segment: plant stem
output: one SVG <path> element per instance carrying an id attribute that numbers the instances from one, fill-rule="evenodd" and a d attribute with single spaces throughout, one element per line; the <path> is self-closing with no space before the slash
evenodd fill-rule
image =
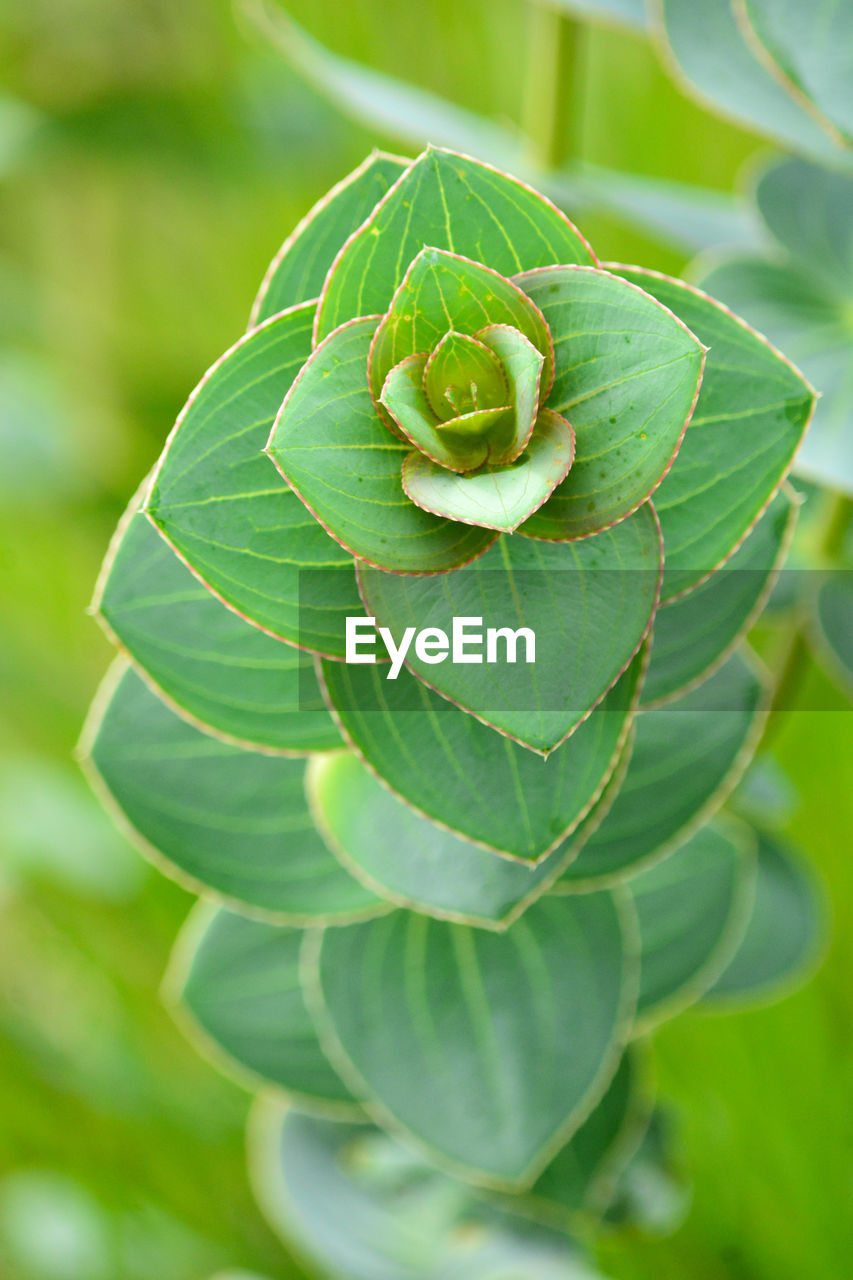
<path id="1" fill-rule="evenodd" d="M 553 170 L 563 164 L 577 149 L 580 141 L 578 123 L 573 108 L 578 102 L 581 30 L 578 24 L 546 3 L 535 0 L 529 6 L 529 40 L 525 98 L 523 109 L 523 125 L 529 141 L 529 159 L 532 166 L 543 171 Z"/>

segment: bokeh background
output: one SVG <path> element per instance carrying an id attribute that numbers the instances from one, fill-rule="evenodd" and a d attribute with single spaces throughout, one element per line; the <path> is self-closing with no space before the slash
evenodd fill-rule
<path id="1" fill-rule="evenodd" d="M 245 326 L 254 291 L 280 241 L 309 205 L 383 140 L 348 122 L 236 20 L 226 0 L 1 0 L 0 13 L 0 829 L 0 1273 L 5 1280 L 202 1280 L 218 1271 L 253 1271 L 276 1280 L 305 1275 L 266 1226 L 251 1197 L 244 1165 L 243 1132 L 249 1098 L 195 1055 L 160 1002 L 159 985 L 175 932 L 191 905 L 191 896 L 145 865 L 103 817 L 71 759 L 86 708 L 108 658 L 108 647 L 86 610 L 103 550 L 128 496 L 153 462 L 191 386 Z M 723 1019 L 688 1012 L 658 1034 L 655 1053 L 661 1089 L 680 1123 L 680 1160 L 694 1187 L 692 1206 L 678 1230 L 666 1238 L 621 1232 L 602 1239 L 601 1270 L 623 1280 L 849 1280 L 853 1250 L 853 766 L 853 715 L 815 668 L 775 729 L 772 749 L 796 783 L 784 807 L 786 827 L 815 861 L 832 903 L 832 936 L 826 960 L 813 982 L 780 1005 Z M 291 12 L 330 47 L 512 125 L 521 119 L 526 0 L 358 0 L 291 0 Z M 573 154 L 608 166 L 730 190 L 762 143 L 685 101 L 642 39 L 610 29 L 585 29 L 570 131 Z M 683 258 L 611 219 L 595 216 L 582 224 L 601 255 L 678 272 Z"/>

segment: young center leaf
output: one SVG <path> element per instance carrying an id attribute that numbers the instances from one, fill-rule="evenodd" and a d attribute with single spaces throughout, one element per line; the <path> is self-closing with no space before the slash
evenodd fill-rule
<path id="1" fill-rule="evenodd" d="M 476 843 L 511 857 L 536 862 L 557 848 L 591 810 L 618 764 L 638 694 L 644 658 L 640 653 L 601 704 L 563 745 L 544 761 L 533 752 L 494 732 L 402 670 L 395 681 L 386 680 L 387 667 L 323 662 L 323 680 L 336 717 L 360 758 L 397 794 L 425 816 Z"/>
<path id="2" fill-rule="evenodd" d="M 471 1180 L 512 1187 L 529 1183 L 553 1153 L 583 1121 L 614 1072 L 624 1043 L 635 994 L 635 962 L 631 929 L 616 898 L 607 892 L 566 898 L 543 898 L 503 934 L 441 922 L 401 910 L 373 923 L 324 931 L 320 945 L 305 952 L 309 996 L 324 1047 L 339 1071 L 380 1120 L 399 1127 L 428 1154 Z"/>
<path id="3" fill-rule="evenodd" d="M 146 505 L 147 514 L 200 579 L 233 610 L 272 635 L 304 648 L 344 657 L 344 618 L 358 608 L 352 558 L 330 538 L 278 475 L 262 452 L 281 402 L 310 352 L 314 305 L 309 303 L 276 317 L 246 335 L 210 369 L 188 401 L 160 459 Z M 304 570 L 323 570 L 318 577 Z"/>
<path id="4" fill-rule="evenodd" d="M 375 317 L 349 323 L 330 336 L 314 353 L 293 385 L 279 412 L 267 446 L 271 458 L 305 505 L 341 545 L 361 559 L 396 573 L 447 571 L 473 560 L 492 543 L 496 534 L 433 516 L 415 507 L 402 489 L 401 468 L 408 449 L 379 420 L 367 383 L 367 358 L 378 321 Z M 317 577 L 317 591 L 322 590 L 322 574 Z"/>
<path id="5" fill-rule="evenodd" d="M 389 575 L 364 566 L 359 571 L 359 582 L 367 610 L 392 633 L 398 647 L 407 629 L 438 628 L 448 636 L 460 634 L 463 618 L 475 640 L 457 648 L 466 661 L 440 661 L 419 642 L 407 653 L 407 666 L 423 682 L 501 732 L 535 750 L 546 753 L 554 749 L 602 699 L 636 653 L 650 625 L 656 605 L 662 556 L 657 520 L 649 503 L 627 520 L 595 537 L 565 546 L 504 537 L 472 566 L 444 578 Z"/>
<path id="6" fill-rule="evenodd" d="M 303 930 L 258 921 L 201 903 L 190 916 L 176 944 L 166 984 L 167 991 L 180 1002 L 175 1009 L 192 1036 L 198 1038 L 229 1066 L 255 1084 L 272 1084 L 298 1099 L 303 1105 L 358 1110 L 356 1102 L 322 1052 L 300 985 L 299 969 Z"/>
<path id="7" fill-rule="evenodd" d="M 555 378 L 546 405 L 571 423 L 576 435 L 576 458 L 570 474 L 545 504 L 520 530 L 531 537 L 557 541 L 581 538 L 610 526 L 637 508 L 656 488 L 672 462 L 695 404 L 705 355 L 701 343 L 683 322 L 643 290 L 606 271 L 589 268 L 556 266 L 523 274 L 514 278 L 542 312 L 554 340 Z"/>
<path id="8" fill-rule="evenodd" d="M 238 910 L 248 908 L 296 923 L 352 918 L 384 909 L 378 898 L 346 873 L 324 844 L 312 822 L 304 792 L 305 761 L 251 752 L 203 733 L 164 705 L 133 670 L 120 663 L 104 684 L 82 742 L 99 789 L 136 838 L 166 873 L 197 890 L 211 889 Z"/>

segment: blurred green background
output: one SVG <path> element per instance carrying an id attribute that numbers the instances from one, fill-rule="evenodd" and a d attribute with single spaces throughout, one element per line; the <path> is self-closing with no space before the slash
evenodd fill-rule
<path id="1" fill-rule="evenodd" d="M 126 499 L 153 461 L 190 387 L 245 326 L 255 287 L 283 237 L 317 197 L 382 141 L 346 121 L 236 22 L 226 0 L 1 0 L 0 5 L 0 594 L 2 600 L 0 762 L 0 1275 L 6 1280 L 201 1280 L 218 1271 L 248 1269 L 280 1280 L 301 1274 L 254 1207 L 244 1167 L 243 1130 L 249 1098 L 195 1056 L 159 1002 L 158 988 L 173 937 L 192 900 L 145 865 L 103 818 L 70 759 L 84 714 L 110 653 L 86 610 L 103 550 Z M 691 1212 L 674 1236 L 658 1240 L 622 1232 L 600 1242 L 601 1269 L 620 1280 L 848 1280 L 853 1256 L 853 858 L 853 716 L 817 671 L 810 671 L 801 704 L 778 724 L 773 747 L 800 788 L 787 827 L 812 856 L 829 891 L 835 924 L 828 958 L 812 984 L 779 1006 L 724 1019 L 688 1013 L 662 1031 L 655 1042 L 659 1080 L 681 1122 L 682 1161 L 695 1186 Z M 429 0 L 405 7 L 386 0 L 292 0 L 292 14 L 334 49 L 421 84 L 510 126 L 522 117 L 521 57 L 528 16 L 523 0 Z M 582 33 L 579 78 L 571 93 L 575 153 L 601 164 L 728 189 L 761 143 L 684 101 L 641 38 L 592 27 Z M 599 216 L 582 224 L 601 255 L 673 271 L 684 263 L 667 248 Z"/>

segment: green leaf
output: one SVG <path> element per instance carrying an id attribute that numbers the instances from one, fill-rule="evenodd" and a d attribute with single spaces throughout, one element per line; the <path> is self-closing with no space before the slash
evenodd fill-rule
<path id="1" fill-rule="evenodd" d="M 369 382 L 374 399 L 378 400 L 389 372 L 404 359 L 415 354 L 432 353 L 424 373 L 425 392 L 434 413 L 443 418 L 447 416 L 437 409 L 430 386 L 448 363 L 442 357 L 450 330 L 457 345 L 461 334 L 472 336 L 493 325 L 507 326 L 520 332 L 545 359 L 541 377 L 540 399 L 545 400 L 553 379 L 553 349 L 551 335 L 540 311 L 516 284 L 477 262 L 442 249 L 425 247 L 415 256 L 375 333 L 369 357 Z M 488 409 L 509 404 L 506 386 L 493 403 L 472 404 L 470 408 Z M 468 385 L 477 379 L 477 372 L 470 364 L 470 351 L 466 363 Z M 469 407 L 454 407 L 455 414 L 469 413 Z"/>
<path id="2" fill-rule="evenodd" d="M 318 298 L 330 266 L 346 240 L 366 219 L 379 201 L 408 166 L 410 162 L 375 150 L 361 165 L 328 192 L 309 212 L 285 241 L 271 263 L 253 306 L 250 327 L 294 305 Z"/>
<path id="3" fill-rule="evenodd" d="M 322 343 L 305 366 L 284 401 L 269 441 L 268 452 L 295 492 L 342 546 L 361 558 L 395 572 L 445 571 L 463 565 L 483 552 L 494 539 L 494 533 L 439 519 L 415 507 L 402 491 L 401 467 L 408 448 L 389 432 L 378 417 L 367 384 L 367 357 L 377 322 L 374 318 L 350 322 Z M 321 596 L 327 574 L 302 574 L 316 583 L 315 591 Z M 347 614 L 361 614 L 348 603 Z M 327 581 L 330 596 L 337 584 Z"/>
<path id="4" fill-rule="evenodd" d="M 323 662 L 323 678 L 343 731 L 361 757 L 391 789 L 427 817 L 480 844 L 511 857 L 537 861 L 556 848 L 570 834 L 595 803 L 619 759 L 636 699 L 643 662 L 641 654 L 601 705 L 547 761 L 506 738 L 496 738 L 492 730 L 436 694 L 403 670 L 396 681 L 387 681 L 382 667 Z"/>
<path id="5" fill-rule="evenodd" d="M 406 629 L 440 628 L 449 638 L 459 625 L 453 619 L 468 619 L 468 632 L 480 637 L 464 649 L 470 663 L 449 660 L 416 645 L 408 650 L 407 665 L 419 679 L 488 724 L 534 750 L 547 753 L 564 740 L 612 686 L 637 651 L 651 623 L 657 599 L 662 554 L 656 516 L 649 503 L 619 525 L 591 539 L 569 545 L 540 543 L 506 536 L 474 565 L 449 577 L 402 577 L 362 567 L 358 575 L 367 610 L 393 634 L 398 647 Z M 504 637 L 497 634 L 504 628 L 514 635 L 524 627 L 535 636 Z M 487 633 L 493 630 L 491 661 Z"/>
<path id="6" fill-rule="evenodd" d="M 659 1237 L 671 1235 L 682 1222 L 690 1205 L 692 1188 L 686 1183 L 673 1151 L 672 1119 L 668 1113 L 659 1107 L 653 1112 L 640 1144 L 618 1177 L 612 1201 L 607 1208 L 605 1219 L 608 1224 Z"/>
<path id="7" fill-rule="evenodd" d="M 410 453 L 403 464 L 402 479 L 404 491 L 417 506 L 436 515 L 448 517 L 460 522 L 511 533 L 534 511 L 542 505 L 571 468 L 574 455 L 574 433 L 566 420 L 549 410 L 543 410 L 525 451 L 512 462 L 502 465 L 491 465 L 476 471 L 461 475 L 440 466 L 419 452 Z"/>
<path id="8" fill-rule="evenodd" d="M 732 959 L 702 1000 L 708 1008 L 724 1011 L 731 1005 L 778 999 L 802 983 L 815 963 L 825 931 L 824 904 L 808 863 L 792 847 L 767 833 L 758 832 L 758 868 L 754 902 L 744 936 Z"/>
<path id="9" fill-rule="evenodd" d="M 853 176 L 799 159 L 788 158 L 764 168 L 756 184 L 755 199 L 758 210 L 767 228 L 795 262 L 812 277 L 818 277 L 832 297 L 853 295 Z"/>
<path id="10" fill-rule="evenodd" d="M 642 690 L 641 705 L 652 706 L 678 696 L 706 676 L 727 658 L 761 612 L 787 554 L 797 517 L 797 506 L 786 493 L 780 493 L 730 560 L 700 586 L 683 597 L 660 608 L 656 613 L 650 660 Z"/>
<path id="11" fill-rule="evenodd" d="M 439 918 L 491 928 L 505 927 L 551 884 L 576 851 L 575 841 L 568 841 L 533 868 L 524 863 L 503 858 L 424 818 L 391 792 L 351 753 L 337 753 L 316 758 L 309 767 L 307 783 L 312 812 L 325 841 L 352 875 L 378 895 L 395 903 Z"/>
<path id="12" fill-rule="evenodd" d="M 528 1184 L 581 1123 L 615 1069 L 633 1007 L 635 960 L 619 903 L 608 892 L 560 899 L 543 898 L 503 934 L 435 921 L 403 910 L 370 923 L 323 931 L 321 945 L 305 954 L 311 1002 L 326 1052 L 370 1110 L 404 1132 L 429 1155 L 476 1182 L 504 1187 Z"/>
<path id="13" fill-rule="evenodd" d="M 853 573 L 849 570 L 835 570 L 828 575 L 819 588 L 815 602 L 813 624 L 816 631 L 818 653 L 827 657 L 830 672 L 843 689 L 853 698 Z"/>
<path id="14" fill-rule="evenodd" d="M 721 806 L 746 767 L 751 746 L 766 712 L 766 697 L 762 684 L 741 656 L 735 655 L 703 685 L 662 708 L 642 712 L 635 720 L 634 747 L 623 784 L 608 814 L 557 884 L 568 891 L 580 885 L 606 883 L 627 878 L 676 849 Z"/>
<path id="15" fill-rule="evenodd" d="M 829 135 L 756 55 L 740 29 L 730 0 L 662 0 L 663 23 L 659 25 L 659 33 L 674 61 L 674 67 L 685 78 L 684 87 L 708 107 L 791 149 L 814 154 L 825 160 L 837 160 L 844 154 Z"/>
<path id="16" fill-rule="evenodd" d="M 640 505 L 659 484 L 675 454 L 694 405 L 703 365 L 702 346 L 684 324 L 646 293 L 609 272 L 588 268 L 552 267 L 518 276 L 516 280 L 541 310 L 554 338 L 555 380 L 546 404 L 570 422 L 577 436 L 576 460 L 568 477 L 541 510 L 521 530 L 528 536 L 558 541 L 583 537 L 614 524 Z"/>
<path id="17" fill-rule="evenodd" d="M 751 910 L 755 886 L 755 843 L 748 828 L 733 824 L 701 827 L 678 851 L 630 880 L 628 887 L 638 914 L 641 942 L 640 988 L 637 1007 L 638 1028 L 645 1030 L 694 1003 L 714 983 L 733 956 L 743 936 Z"/>
<path id="18" fill-rule="evenodd" d="M 294 1242 L 325 1272 L 350 1280 L 503 1280 L 523 1276 L 525 1280 L 602 1280 L 581 1263 L 576 1244 L 564 1234 L 508 1213 L 416 1156 L 407 1146 L 370 1125 L 346 1125 L 304 1115 L 290 1108 L 283 1116 L 280 1104 L 264 1099 L 250 1131 L 250 1157 L 263 1210 L 290 1249 Z"/>
<path id="19" fill-rule="evenodd" d="M 581 18 L 608 22 L 612 20 L 633 29 L 643 29 L 646 25 L 646 13 L 645 0 L 557 0 L 555 7 L 576 15 Z"/>
<path id="20" fill-rule="evenodd" d="M 735 0 L 738 16 L 744 17 L 784 81 L 806 96 L 830 125 L 846 134 L 848 142 L 853 132 L 853 28 L 849 6 L 836 0 L 815 0 L 805 9 L 794 0 Z"/>
<path id="21" fill-rule="evenodd" d="M 424 372 L 424 389 L 432 411 L 442 421 L 480 409 L 493 409 L 508 404 L 508 383 L 499 359 L 489 348 L 472 336 L 453 330 L 445 332 L 427 360 Z M 407 279 L 412 287 L 412 270 Z M 397 336 L 401 332 L 398 323 Z"/>
<path id="22" fill-rule="evenodd" d="M 330 655 L 344 657 L 344 616 L 359 611 L 352 560 L 324 531 L 284 483 L 262 451 L 283 398 L 311 350 L 312 303 L 275 318 L 246 335 L 209 370 L 188 401 L 160 459 L 146 508 L 156 525 L 201 580 L 234 611 L 279 639 Z M 322 575 L 303 573 L 309 569 L 323 569 Z M 310 594 L 306 582 L 319 589 Z"/>
<path id="23" fill-rule="evenodd" d="M 384 314 L 409 265 L 425 245 L 454 252 L 492 268 L 504 276 L 554 263 L 594 263 L 590 248 L 566 217 L 544 197 L 506 174 L 464 156 L 430 146 L 416 161 L 340 254 L 324 288 L 318 310 L 316 334 L 319 340 L 356 315 Z M 377 253 L 377 243 L 384 242 L 389 251 Z"/>
<path id="24" fill-rule="evenodd" d="M 141 513 L 136 498 L 119 525 L 104 566 L 93 606 L 111 637 L 155 686 L 158 694 L 186 718 L 236 744 L 296 754 L 330 749 L 342 743 L 318 688 L 313 662 L 298 650 L 261 632 L 227 609 L 193 576 Z"/>
<path id="25" fill-rule="evenodd" d="M 640 1060 L 641 1056 L 636 1045 L 623 1055 L 618 1068 L 602 1098 L 584 1122 L 541 1174 L 525 1197 L 524 1201 L 570 1218 L 583 1211 L 598 1213 L 606 1207 L 613 1181 L 638 1145 L 648 1122 L 651 1100 L 647 1079 L 648 1065 Z"/>
<path id="26" fill-rule="evenodd" d="M 358 1107 L 353 1098 L 323 1054 L 299 982 L 299 961 L 304 931 L 254 920 L 201 903 L 192 913 L 178 939 L 166 985 L 180 1003 L 176 1010 L 192 1036 L 213 1051 L 216 1065 L 236 1066 L 240 1075 L 249 1074 L 248 1083 L 255 1089 L 262 1082 L 272 1083 L 307 1104 Z"/>
<path id="27" fill-rule="evenodd" d="M 97 700 L 82 740 L 96 783 L 104 799 L 148 855 L 154 857 L 164 872 L 197 891 L 209 887 L 222 899 L 294 922 L 354 918 L 383 908 L 377 898 L 347 874 L 322 842 L 312 823 L 304 792 L 305 762 L 250 752 L 202 733 L 164 705 L 133 670 L 119 663 L 108 677 Z"/>
<path id="28" fill-rule="evenodd" d="M 673 467 L 656 492 L 655 505 L 662 525 L 666 554 L 663 599 L 668 601 L 696 586 L 735 551 L 756 522 L 784 480 L 810 419 L 816 395 L 797 370 L 756 332 L 714 300 L 695 288 L 652 272 L 620 267 L 616 270 L 651 293 L 677 313 L 709 348 L 698 403 Z"/>

